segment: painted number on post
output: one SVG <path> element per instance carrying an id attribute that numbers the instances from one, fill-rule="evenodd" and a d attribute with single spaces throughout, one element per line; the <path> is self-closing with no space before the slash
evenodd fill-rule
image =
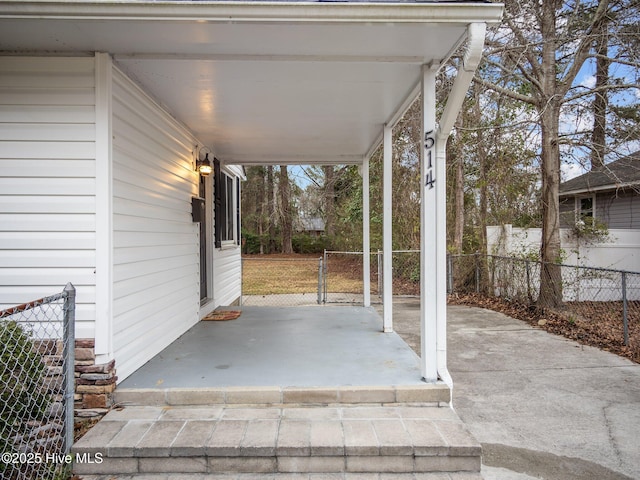
<path id="1" fill-rule="evenodd" d="M 436 180 L 433 173 L 433 162 L 432 157 L 435 144 L 435 139 L 432 135 L 434 131 L 432 130 L 425 133 L 425 138 L 424 142 L 425 150 L 425 159 L 426 163 L 425 168 L 426 173 L 425 176 L 425 187 L 429 186 L 429 189 L 433 189 Z"/>

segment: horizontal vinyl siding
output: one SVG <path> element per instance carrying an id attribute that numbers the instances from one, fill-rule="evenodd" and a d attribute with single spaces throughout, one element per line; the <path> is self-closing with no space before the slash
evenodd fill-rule
<path id="1" fill-rule="evenodd" d="M 0 62 L 0 309 L 61 291 L 68 281 L 77 287 L 76 337 L 93 337 L 95 314 L 95 125 L 94 58 L 28 57 L 1 57 Z"/>
<path id="2" fill-rule="evenodd" d="M 214 301 L 217 306 L 227 306 L 231 304 L 241 296 L 241 249 L 238 247 L 228 247 L 230 248 L 215 249 L 214 254 Z"/>
<path id="3" fill-rule="evenodd" d="M 566 197 L 560 199 L 559 205 L 559 209 L 561 228 L 569 228 L 575 224 L 576 217 L 575 206 L 575 197 Z"/>
<path id="4" fill-rule="evenodd" d="M 596 201 L 596 216 L 607 224 L 610 229 L 640 229 L 640 195 L 635 192 L 620 192 L 616 194 L 598 195 Z"/>
<path id="5" fill-rule="evenodd" d="M 115 356 L 120 380 L 125 378 L 181 335 L 199 320 L 199 249 L 198 229 L 191 219 L 191 195 L 197 195 L 197 176 L 193 170 L 191 152 L 195 144 L 194 139 L 118 70 L 114 68 L 113 87 L 113 164 L 114 284 L 113 327 Z"/>

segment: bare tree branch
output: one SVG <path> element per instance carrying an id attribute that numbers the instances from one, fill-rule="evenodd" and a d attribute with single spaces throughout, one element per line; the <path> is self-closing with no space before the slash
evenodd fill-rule
<path id="1" fill-rule="evenodd" d="M 505 95 L 513 99 L 532 105 L 536 106 L 537 104 L 536 100 L 532 97 L 517 93 L 512 90 L 502 87 L 486 80 L 479 76 L 477 76 L 473 79 L 482 85 L 503 95 Z"/>

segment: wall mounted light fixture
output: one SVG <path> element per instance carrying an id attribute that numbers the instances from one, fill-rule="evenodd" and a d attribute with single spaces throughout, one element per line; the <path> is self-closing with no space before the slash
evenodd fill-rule
<path id="1" fill-rule="evenodd" d="M 211 160 L 209 158 L 210 149 L 207 147 L 202 147 L 196 150 L 196 170 L 199 174 L 203 176 L 207 176 L 213 172 L 213 168 Z"/>

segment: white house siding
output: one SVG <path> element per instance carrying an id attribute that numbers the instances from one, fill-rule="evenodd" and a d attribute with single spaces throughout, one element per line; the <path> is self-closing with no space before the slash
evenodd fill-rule
<path id="1" fill-rule="evenodd" d="M 199 321 L 199 231 L 191 216 L 191 197 L 198 194 L 198 180 L 192 164 L 192 156 L 195 140 L 186 130 L 140 90 L 118 69 L 114 69 L 113 84 L 113 214 L 114 235 L 113 343 L 119 380 L 126 377 Z"/>
<path id="2" fill-rule="evenodd" d="M 607 225 L 609 229 L 640 229 L 640 196 L 634 191 L 626 191 L 620 190 L 616 192 L 609 192 L 595 194 L 595 213 L 596 219 Z M 563 197 L 560 202 L 561 224 L 562 227 L 569 228 L 575 223 L 576 217 L 576 197 Z"/>
<path id="3" fill-rule="evenodd" d="M 241 248 L 237 240 L 234 244 L 223 245 L 223 247 L 214 249 L 213 254 L 213 298 L 216 306 L 227 306 L 232 305 L 239 301 L 242 294 Z M 238 178 L 244 178 L 244 173 L 241 166 L 225 166 L 224 172 L 233 177 L 235 190 Z M 211 221 L 211 238 L 213 243 L 214 235 L 213 226 L 215 222 Z M 233 196 L 239 203 L 240 199 L 236 190 Z M 236 224 L 236 236 L 238 229 Z"/>
<path id="4" fill-rule="evenodd" d="M 609 226 L 610 229 L 640 229 L 640 195 L 632 190 L 627 192 L 619 192 L 615 194 L 599 195 L 596 198 L 596 218 L 600 219 Z"/>
<path id="5" fill-rule="evenodd" d="M 216 305 L 228 306 L 239 300 L 241 293 L 241 251 L 239 247 L 216 249 L 214 252 L 214 284 L 213 288 L 214 292 L 214 301 Z"/>
<path id="6" fill-rule="evenodd" d="M 76 337 L 93 337 L 95 312 L 95 149 L 94 58 L 26 57 L 0 57 L 0 309 L 61 291 L 68 281 L 77 287 Z"/>

